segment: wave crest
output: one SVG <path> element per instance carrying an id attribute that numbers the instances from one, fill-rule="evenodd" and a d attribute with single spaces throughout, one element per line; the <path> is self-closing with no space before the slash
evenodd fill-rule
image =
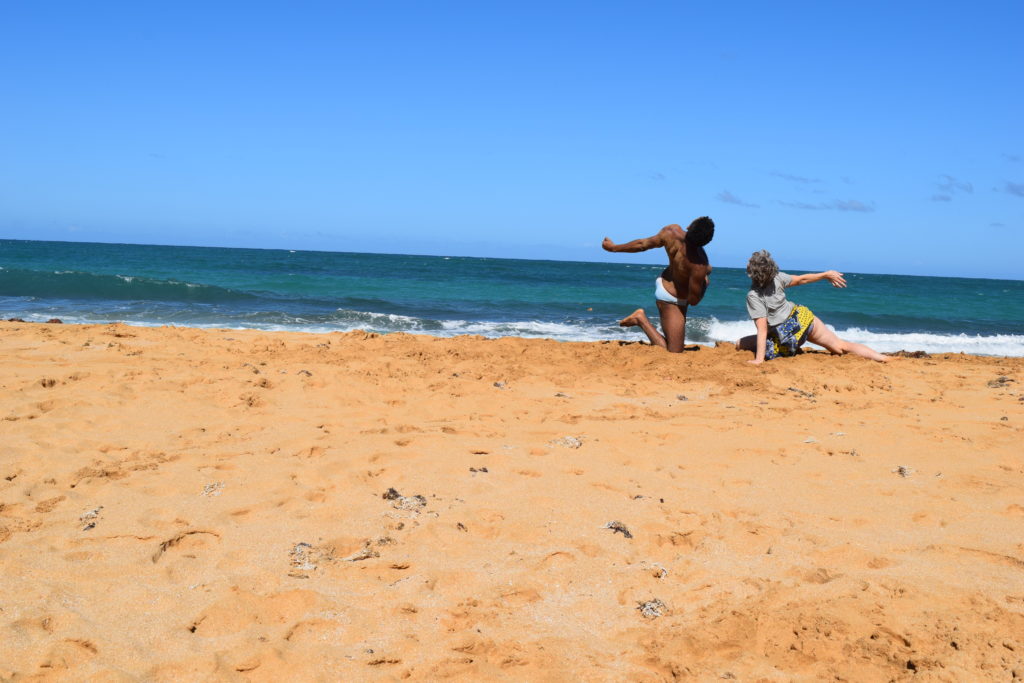
<path id="1" fill-rule="evenodd" d="M 226 303 L 257 299 L 253 295 L 213 285 L 134 276 L 101 274 L 78 271 L 45 271 L 18 269 L 1 269 L 0 274 L 0 295 L 38 299 L 126 301 L 149 301 L 199 303 Z"/>

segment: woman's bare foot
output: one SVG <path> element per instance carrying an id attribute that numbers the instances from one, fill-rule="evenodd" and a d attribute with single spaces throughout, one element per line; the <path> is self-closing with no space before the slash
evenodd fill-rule
<path id="1" fill-rule="evenodd" d="M 623 327 L 628 327 L 640 325 L 640 320 L 646 315 L 643 309 L 639 308 L 628 316 L 619 321 L 619 325 Z"/>

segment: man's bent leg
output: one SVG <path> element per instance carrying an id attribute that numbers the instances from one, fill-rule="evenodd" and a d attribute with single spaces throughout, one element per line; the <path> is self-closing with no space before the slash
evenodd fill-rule
<path id="1" fill-rule="evenodd" d="M 657 300 L 656 301 L 659 311 L 662 329 L 664 331 L 665 345 L 669 352 L 678 353 L 684 351 L 685 337 L 686 307 Z"/>
<path id="2" fill-rule="evenodd" d="M 645 311 L 641 308 L 636 311 L 619 322 L 620 326 L 626 327 L 637 326 L 647 335 L 652 345 L 656 345 L 666 349 L 666 339 L 657 330 L 647 317 Z"/>

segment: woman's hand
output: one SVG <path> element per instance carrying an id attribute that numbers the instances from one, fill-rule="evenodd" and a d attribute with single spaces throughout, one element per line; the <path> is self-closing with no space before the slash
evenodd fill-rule
<path id="1" fill-rule="evenodd" d="M 751 360 L 747 360 L 748 364 L 755 365 L 759 365 L 763 363 L 765 361 L 762 359 L 755 359 Z"/>
<path id="2" fill-rule="evenodd" d="M 841 288 L 845 288 L 847 284 L 842 273 L 834 270 L 825 271 L 824 275 L 831 283 L 834 287 Z"/>

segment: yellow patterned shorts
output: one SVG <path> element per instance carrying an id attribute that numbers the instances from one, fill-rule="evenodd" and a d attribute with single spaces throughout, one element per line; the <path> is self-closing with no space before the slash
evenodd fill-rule
<path id="1" fill-rule="evenodd" d="M 814 315 L 807 307 L 800 305 L 795 305 L 791 315 L 784 321 L 770 330 L 766 342 L 765 360 L 769 360 L 781 356 L 786 357 L 795 355 L 800 347 L 806 340 L 807 335 L 814 321 Z"/>

